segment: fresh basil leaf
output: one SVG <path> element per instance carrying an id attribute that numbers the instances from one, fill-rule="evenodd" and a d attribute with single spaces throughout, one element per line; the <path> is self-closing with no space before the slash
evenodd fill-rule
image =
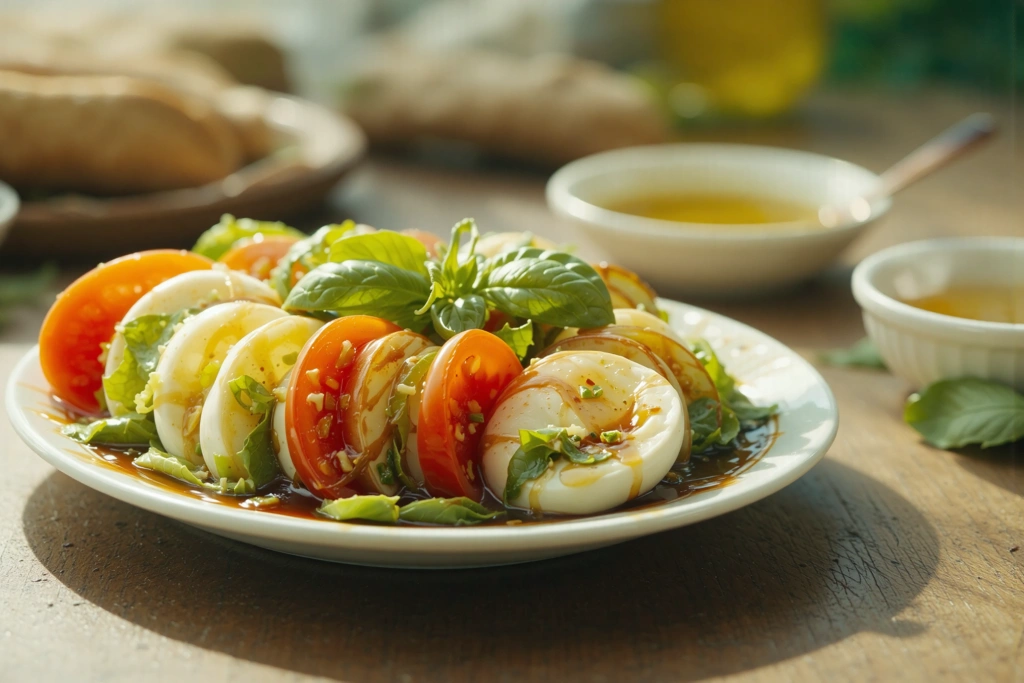
<path id="1" fill-rule="evenodd" d="M 385 318 L 405 328 L 421 329 L 426 320 L 414 313 L 429 296 L 430 284 L 424 275 L 376 261 L 351 260 L 340 263 L 328 263 L 318 267 L 303 277 L 285 300 L 284 309 L 291 312 L 328 312 L 340 316 L 364 314 Z"/>
<path id="2" fill-rule="evenodd" d="M 513 455 L 508 464 L 508 472 L 506 484 L 503 494 L 503 500 L 506 506 L 513 500 L 519 496 L 522 486 L 527 482 L 538 478 L 547 470 L 549 462 L 553 455 L 556 455 L 555 451 L 543 447 L 527 450 L 520 446 Z"/>
<path id="3" fill-rule="evenodd" d="M 126 348 L 123 354 L 122 361 L 112 373 L 102 378 L 103 391 L 110 400 L 119 403 L 121 409 L 130 410 L 134 407 L 134 398 L 145 389 L 148 378 L 136 360 L 131 350 Z"/>
<path id="4" fill-rule="evenodd" d="M 202 486 L 206 489 L 222 494 L 231 495 L 250 495 L 256 492 L 256 486 L 252 479 L 244 478 L 233 478 L 223 477 L 216 482 L 202 481 Z"/>
<path id="5" fill-rule="evenodd" d="M 130 410 L 135 406 L 135 397 L 143 392 L 151 374 L 155 369 L 161 353 L 161 347 L 169 341 L 177 325 L 194 313 L 190 308 L 170 315 L 145 315 L 125 323 L 121 329 L 125 344 L 122 360 L 113 373 L 102 378 L 105 395 L 120 404 L 119 409 Z"/>
<path id="6" fill-rule="evenodd" d="M 455 498 L 433 498 L 415 501 L 399 508 L 399 519 L 406 522 L 427 524 L 459 526 L 477 524 L 505 514 L 499 511 L 492 511 L 465 496 Z"/>
<path id="7" fill-rule="evenodd" d="M 436 348 L 419 356 L 414 361 L 410 359 L 405 362 L 389 398 L 387 413 L 389 423 L 394 425 L 392 446 L 387 453 L 392 470 L 404 486 L 412 490 L 419 488 L 419 484 L 409 477 L 402 466 L 401 455 L 405 451 L 411 426 L 410 405 L 411 395 L 397 390 L 399 386 L 413 387 L 416 392 L 420 391 L 422 383 L 437 353 Z"/>
<path id="8" fill-rule="evenodd" d="M 257 489 L 269 483 L 279 475 L 281 471 L 278 462 L 278 458 L 273 446 L 272 433 L 271 410 L 266 410 L 255 428 L 248 434 L 238 455 L 248 475 Z"/>
<path id="9" fill-rule="evenodd" d="M 229 214 L 224 214 L 221 218 L 219 223 L 206 230 L 199 238 L 193 247 L 192 251 L 217 261 L 239 241 L 259 235 L 292 236 L 300 238 L 307 237 L 304 233 L 281 222 L 258 221 L 246 218 L 237 219 Z"/>
<path id="10" fill-rule="evenodd" d="M 508 345 L 516 354 L 521 361 L 526 358 L 533 343 L 534 326 L 532 322 L 528 320 L 523 325 L 513 328 L 507 323 L 500 329 L 494 332 L 494 335 L 498 337 Z"/>
<path id="11" fill-rule="evenodd" d="M 255 379 L 247 375 L 243 375 L 229 381 L 228 385 L 237 403 L 248 410 L 253 414 L 269 414 L 276 403 L 276 399 L 271 392 Z"/>
<path id="12" fill-rule="evenodd" d="M 547 447 L 554 451 L 554 443 L 565 430 L 551 427 L 537 430 L 520 430 L 519 434 L 521 446 L 525 450 L 532 450 L 541 447 Z"/>
<path id="13" fill-rule="evenodd" d="M 737 438 L 740 432 L 740 421 L 735 411 L 727 405 L 722 405 L 722 422 L 719 439 L 719 444 L 723 446 L 728 446 Z"/>
<path id="14" fill-rule="evenodd" d="M 142 446 L 159 441 L 155 423 L 150 416 L 136 413 L 130 413 L 125 415 L 97 420 L 86 424 L 78 423 L 67 424 L 61 430 L 64 435 L 82 443 L 113 446 Z"/>
<path id="15" fill-rule="evenodd" d="M 1003 384 L 975 378 L 937 381 L 918 394 L 912 395 L 905 406 L 904 419 L 930 443 L 942 449 L 958 448 L 977 443 L 984 448 L 1000 445 L 1024 438 L 1024 396 Z"/>
<path id="16" fill-rule="evenodd" d="M 477 295 L 469 295 L 450 301 L 438 301 L 431 308 L 431 316 L 434 330 L 444 339 L 448 339 L 463 331 L 482 328 L 486 321 L 487 311 L 487 305 L 483 298 Z"/>
<path id="17" fill-rule="evenodd" d="M 203 479 L 207 478 L 209 474 L 204 468 L 192 466 L 187 460 L 166 453 L 151 446 L 148 451 L 132 460 L 134 465 L 141 468 L 159 472 L 193 485 L 200 486 L 204 485 Z"/>
<path id="18" fill-rule="evenodd" d="M 765 406 L 755 406 L 750 400 L 737 386 L 736 380 L 728 374 L 711 346 L 706 340 L 698 339 L 691 343 L 691 349 L 695 356 L 701 361 L 716 387 L 724 408 L 729 408 L 740 422 L 762 421 L 777 413 L 777 405 Z"/>
<path id="19" fill-rule="evenodd" d="M 470 217 L 459 222 L 453 227 L 449 245 L 442 263 L 442 283 L 446 292 L 453 296 L 461 295 L 470 289 L 477 275 L 479 264 L 474 252 L 479 235 L 475 221 Z M 459 247 L 464 234 L 470 234 L 470 239 L 465 247 Z"/>
<path id="20" fill-rule="evenodd" d="M 821 361 L 829 365 L 839 366 L 871 368 L 885 370 L 886 366 L 874 342 L 869 338 L 864 338 L 845 349 L 835 349 L 821 353 L 819 357 Z"/>
<path id="21" fill-rule="evenodd" d="M 579 448 L 563 429 L 559 439 L 559 447 L 560 453 L 566 457 L 570 462 L 580 465 L 591 465 L 604 461 L 612 456 L 612 451 L 603 448 L 598 450 L 590 449 L 585 451 Z"/>
<path id="22" fill-rule="evenodd" d="M 298 273 L 306 273 L 327 262 L 330 250 L 335 242 L 356 233 L 356 224 L 350 220 L 340 224 L 325 226 L 319 229 L 312 235 L 295 243 L 271 272 L 270 283 L 283 299 L 287 297 L 292 288 L 292 283 Z"/>
<path id="23" fill-rule="evenodd" d="M 691 431 L 691 453 L 699 453 L 719 443 L 722 433 L 718 419 L 718 403 L 711 398 L 703 397 L 691 403 L 688 407 L 689 420 Z"/>
<path id="24" fill-rule="evenodd" d="M 381 230 L 373 233 L 349 236 L 345 239 L 336 241 L 330 246 L 329 261 L 336 262 L 352 260 L 376 261 L 419 273 L 425 276 L 428 274 L 425 264 L 428 259 L 426 248 L 420 241 L 412 237 L 394 232 Z"/>
<path id="25" fill-rule="evenodd" d="M 603 281 L 590 265 L 568 254 L 531 248 L 502 253 L 486 262 L 484 271 L 478 281 L 477 293 L 484 297 L 493 307 L 514 317 L 531 319 L 535 322 L 566 327 L 599 327 L 615 322 L 610 296 Z"/>
<path id="26" fill-rule="evenodd" d="M 360 520 L 388 523 L 394 523 L 399 519 L 398 496 L 391 497 L 382 495 L 358 495 L 353 497 L 331 500 L 325 500 L 317 510 L 320 514 L 337 521 Z"/>

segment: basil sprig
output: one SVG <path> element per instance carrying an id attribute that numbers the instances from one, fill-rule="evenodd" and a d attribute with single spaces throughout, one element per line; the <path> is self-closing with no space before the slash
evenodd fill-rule
<path id="1" fill-rule="evenodd" d="M 65 425 L 61 430 L 63 434 L 81 443 L 99 445 L 125 447 L 130 446 L 144 446 L 159 440 L 152 414 L 129 413 L 124 415 L 102 419 L 86 423 L 73 423 Z"/>
<path id="2" fill-rule="evenodd" d="M 111 399 L 120 404 L 119 410 L 132 410 L 135 406 L 135 397 L 144 390 L 151 374 L 155 369 L 163 346 L 168 343 L 177 325 L 195 312 L 191 308 L 168 315 L 145 315 L 124 324 L 121 330 L 125 344 L 122 360 L 116 369 L 110 374 L 102 378 L 105 393 Z"/>
<path id="3" fill-rule="evenodd" d="M 1009 387 L 995 382 L 974 378 L 937 381 L 921 392 L 910 397 L 905 407 L 904 419 L 930 443 L 942 449 L 959 448 L 973 444 L 986 448 L 1024 439 L 1024 397 Z"/>
<path id="4" fill-rule="evenodd" d="M 551 461 L 563 456 L 575 465 L 592 465 L 603 461 L 612 456 L 612 451 L 605 449 L 595 449 L 589 448 L 585 451 L 580 449 L 581 440 L 577 437 L 570 436 L 565 428 L 547 428 L 536 430 L 520 430 L 520 446 L 513 455 L 508 464 L 506 485 L 503 494 L 503 500 L 506 506 L 520 494 L 523 485 L 540 477 L 548 468 Z"/>
<path id="5" fill-rule="evenodd" d="M 403 506 L 398 505 L 399 496 L 369 495 L 357 495 L 348 498 L 323 501 L 317 512 L 322 515 L 336 521 L 356 520 L 392 524 L 400 521 L 419 524 L 457 526 L 473 525 L 496 518 L 505 512 L 489 510 L 484 506 L 466 497 L 446 498 L 433 498 L 414 501 Z"/>
<path id="6" fill-rule="evenodd" d="M 597 327 L 614 323 L 611 299 L 603 280 L 589 264 L 567 253 L 527 247 L 505 252 L 488 259 L 474 252 L 479 233 L 473 220 L 467 219 L 454 226 L 450 243 L 440 259 L 428 259 L 425 248 L 416 239 L 386 231 L 364 234 L 351 230 L 321 231 L 296 245 L 275 271 L 273 282 L 286 296 L 284 309 L 318 316 L 375 315 L 420 332 L 429 326 L 442 340 L 467 330 L 483 328 L 494 311 L 512 319 L 497 333 L 524 360 L 534 345 L 533 324 L 563 327 Z M 310 271 L 292 288 L 288 286 L 297 266 Z"/>

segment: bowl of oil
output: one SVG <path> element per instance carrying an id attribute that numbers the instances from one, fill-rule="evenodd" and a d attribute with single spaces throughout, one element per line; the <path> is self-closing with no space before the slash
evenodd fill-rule
<path id="1" fill-rule="evenodd" d="M 859 264 L 853 274 L 853 293 L 863 311 L 865 327 L 890 370 L 919 389 L 941 379 L 972 377 L 995 380 L 1024 391 L 1024 238 L 1004 237 L 973 237 L 924 240 L 891 247 L 869 257 Z"/>
<path id="2" fill-rule="evenodd" d="M 685 143 L 627 148 L 593 155 L 573 162 L 556 171 L 547 184 L 547 201 L 553 212 L 575 224 L 583 235 L 615 262 L 632 269 L 665 291 L 694 295 L 760 295 L 805 281 L 828 267 L 860 232 L 887 212 L 892 202 L 887 198 L 877 199 L 862 213 L 835 227 L 825 228 L 816 219 L 822 206 L 843 206 L 860 197 L 871 196 L 879 186 L 879 176 L 857 165 L 829 157 L 795 150 L 747 145 Z"/>

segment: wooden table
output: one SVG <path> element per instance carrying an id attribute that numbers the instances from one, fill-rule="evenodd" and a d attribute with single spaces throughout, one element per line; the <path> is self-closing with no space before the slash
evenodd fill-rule
<path id="1" fill-rule="evenodd" d="M 257 682 L 322 678 L 361 681 L 533 680 L 656 681 L 726 676 L 747 680 L 1024 680 L 1024 540 L 1024 453 L 1010 448 L 952 453 L 925 447 L 899 417 L 908 386 L 883 372 L 823 368 L 839 402 L 843 425 L 827 458 L 802 480 L 764 501 L 715 520 L 587 554 L 543 563 L 483 570 L 418 572 L 340 566 L 282 556 L 210 536 L 98 494 L 52 470 L 17 440 L 6 420 L 0 420 L 0 591 L 0 680 L 223 680 Z M 393 159 L 373 159 L 338 192 L 332 211 L 383 227 L 424 227 L 440 232 L 466 214 L 491 230 L 526 229 L 560 239 L 580 240 L 545 211 L 542 175 L 509 170 L 427 167 Z M 817 98 L 797 122 L 775 129 L 737 131 L 721 136 L 833 153 L 878 170 L 955 119 L 977 108 L 991 108 L 1011 128 L 1006 107 L 953 93 L 919 93 L 901 97 L 848 93 Z M 888 219 L 847 254 L 847 264 L 880 247 L 914 238 L 954 234 L 1023 234 L 1019 144 L 1008 134 L 986 150 L 905 193 Z M 807 352 L 850 343 L 864 334 L 849 290 L 848 264 L 785 297 L 758 302 L 707 304 Z M 0 373 L 4 378 L 35 335 L 41 313 L 23 313 L 2 334 Z"/>

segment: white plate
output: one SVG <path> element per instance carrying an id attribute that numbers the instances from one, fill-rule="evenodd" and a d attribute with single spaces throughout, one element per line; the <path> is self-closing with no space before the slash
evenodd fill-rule
<path id="1" fill-rule="evenodd" d="M 699 308 L 664 300 L 659 303 L 670 313 L 673 325 L 686 336 L 705 336 L 720 353 L 723 361 L 757 403 L 780 404 L 779 435 L 771 449 L 731 485 L 678 499 L 659 506 L 536 525 L 435 528 L 349 524 L 293 517 L 208 503 L 157 487 L 133 476 L 96 463 L 96 455 L 59 434 L 59 425 L 45 416 L 52 411 L 36 348 L 17 365 L 7 386 L 6 403 L 11 422 L 23 440 L 53 466 L 82 483 L 115 498 L 223 536 L 278 551 L 325 560 L 383 566 L 422 567 L 468 567 L 531 561 L 571 554 L 698 522 L 746 506 L 775 492 L 799 478 L 821 459 L 835 438 L 839 415 L 832 392 L 816 370 L 792 350 L 753 328 Z"/>

